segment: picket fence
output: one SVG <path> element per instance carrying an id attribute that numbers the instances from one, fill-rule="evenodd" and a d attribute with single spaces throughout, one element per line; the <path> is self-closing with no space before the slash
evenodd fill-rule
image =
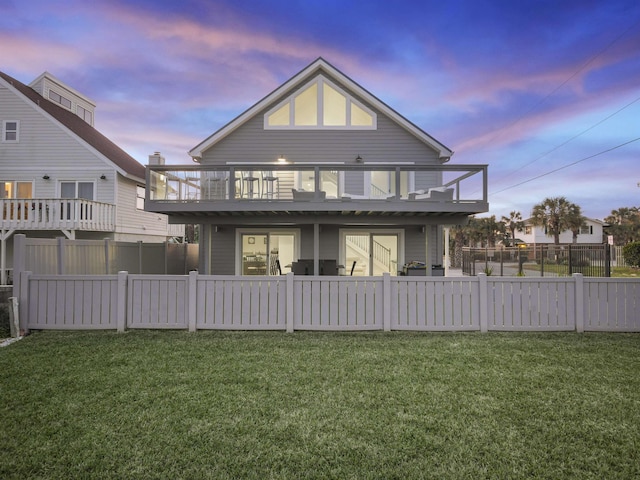
<path id="1" fill-rule="evenodd" d="M 206 329 L 295 331 L 302 330 L 355 331 L 359 330 L 464 331 L 601 331 L 640 332 L 640 279 L 588 278 L 579 274 L 561 278 L 530 278 L 488 277 L 483 274 L 473 277 L 368 277 L 296 276 L 292 274 L 262 277 L 201 275 L 194 271 L 187 275 L 143 275 L 120 272 L 116 275 L 47 275 L 22 272 L 14 291 L 19 300 L 20 322 L 22 330 L 45 329 L 115 329 L 119 331 L 141 328 L 202 330 Z"/>

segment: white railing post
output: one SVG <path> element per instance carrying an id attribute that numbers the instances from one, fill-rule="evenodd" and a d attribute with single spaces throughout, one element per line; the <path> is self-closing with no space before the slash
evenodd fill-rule
<path id="1" fill-rule="evenodd" d="M 383 275 L 382 290 L 383 312 L 383 330 L 386 332 L 391 331 L 391 291 L 390 284 L 391 277 L 389 272 L 384 272 Z"/>
<path id="2" fill-rule="evenodd" d="M 573 275 L 575 282 L 575 305 L 574 310 L 576 331 L 580 333 L 584 332 L 584 300 L 585 296 L 584 287 L 584 276 L 580 273 L 574 273 Z"/>
<path id="3" fill-rule="evenodd" d="M 286 274 L 286 333 L 293 333 L 294 329 L 294 274 L 290 272 Z"/>
<path id="4" fill-rule="evenodd" d="M 127 289 L 128 271 L 118 271 L 117 290 L 117 311 L 116 326 L 118 332 L 125 332 L 127 325 L 127 320 L 126 316 L 127 312 Z"/>
<path id="5" fill-rule="evenodd" d="M 198 272 L 196 271 L 189 272 L 188 287 L 188 303 L 187 310 L 188 326 L 189 332 L 196 332 L 197 328 L 197 292 Z"/>
<path id="6" fill-rule="evenodd" d="M 479 317 L 480 331 L 484 333 L 488 332 L 488 288 L 487 275 L 484 273 L 480 273 L 477 275 L 479 282 Z"/>

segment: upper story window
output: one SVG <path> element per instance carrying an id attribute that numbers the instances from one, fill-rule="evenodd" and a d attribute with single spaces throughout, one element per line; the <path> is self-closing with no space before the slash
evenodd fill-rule
<path id="1" fill-rule="evenodd" d="M 579 233 L 584 235 L 593 234 L 593 226 L 591 225 L 588 225 L 580 227 L 580 231 Z"/>
<path id="2" fill-rule="evenodd" d="M 17 143 L 19 140 L 19 121 L 15 120 L 8 120 L 4 121 L 3 120 L 2 139 L 3 142 L 13 142 Z"/>
<path id="3" fill-rule="evenodd" d="M 145 187 L 143 186 L 137 185 L 136 188 L 136 208 L 139 210 L 144 210 L 145 202 Z"/>
<path id="4" fill-rule="evenodd" d="M 71 109 L 72 104 L 70 100 L 63 96 L 51 90 L 49 90 L 49 99 L 50 99 L 54 102 L 58 103 L 65 107 L 69 109 Z"/>
<path id="5" fill-rule="evenodd" d="M 265 114 L 264 125 L 265 129 L 376 129 L 376 115 L 323 76 L 318 76 L 317 78 L 280 104 Z"/>
<path id="6" fill-rule="evenodd" d="M 91 125 L 93 124 L 93 118 L 92 112 L 78 105 L 77 108 L 77 115 L 81 117 L 84 120 Z"/>
<path id="7" fill-rule="evenodd" d="M 94 200 L 94 182 L 72 181 L 62 181 L 60 184 L 60 198 L 74 198 L 90 200 Z"/>
<path id="8" fill-rule="evenodd" d="M 32 198 L 33 185 L 31 181 L 0 181 L 0 198 L 15 199 L 13 198 L 24 199 Z"/>

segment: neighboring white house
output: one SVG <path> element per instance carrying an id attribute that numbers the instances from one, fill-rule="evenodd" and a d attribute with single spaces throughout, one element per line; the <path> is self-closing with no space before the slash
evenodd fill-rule
<path id="1" fill-rule="evenodd" d="M 111 239 L 125 241 L 163 242 L 170 238 L 183 236 L 184 225 L 169 225 L 166 215 L 145 211 L 145 167 L 95 129 L 95 102 L 63 83 L 46 71 L 28 86 L 0 71 L 0 197 L 1 283 L 5 283 L 6 275 L 12 264 L 12 236 L 16 233 L 23 233 L 30 237 L 52 238 L 62 236 L 72 239 Z M 164 163 L 159 153 L 149 157 L 154 164 Z"/>
<path id="2" fill-rule="evenodd" d="M 581 244 L 601 244 L 605 239 L 603 228 L 606 223 L 596 219 L 585 218 L 586 225 L 582 227 L 576 239 L 576 243 Z M 554 237 L 545 233 L 545 228 L 541 226 L 533 226 L 530 219 L 524 220 L 525 226 L 523 232 L 516 232 L 516 237 L 531 245 L 538 244 L 550 244 L 554 243 Z M 560 234 L 560 244 L 569 244 L 574 243 L 573 234 L 569 229 Z"/>

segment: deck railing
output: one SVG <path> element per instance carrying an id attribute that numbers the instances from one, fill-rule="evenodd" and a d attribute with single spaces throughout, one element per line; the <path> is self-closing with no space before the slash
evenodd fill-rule
<path id="1" fill-rule="evenodd" d="M 253 164 L 218 166 L 188 165 L 175 166 L 157 165 L 147 166 L 147 202 L 177 203 L 252 200 L 272 201 L 321 200 L 331 199 L 342 200 L 428 200 L 478 203 L 487 201 L 487 165 L 404 165 L 400 166 L 366 165 L 318 165 L 314 166 L 298 164 L 280 165 Z M 438 187 L 446 190 L 444 194 L 429 196 L 429 188 Z"/>
<path id="2" fill-rule="evenodd" d="M 39 198 L 31 199 L 0 199 L 0 220 L 1 228 L 5 230 L 60 230 L 115 231 L 115 205 L 82 199 Z"/>

